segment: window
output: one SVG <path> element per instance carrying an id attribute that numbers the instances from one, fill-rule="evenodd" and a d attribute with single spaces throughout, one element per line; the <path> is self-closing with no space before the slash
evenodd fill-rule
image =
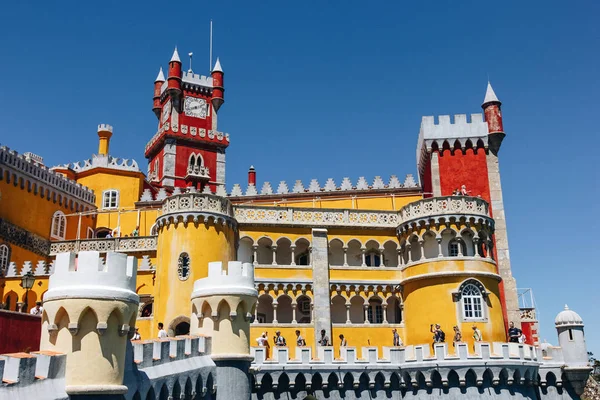
<path id="1" fill-rule="evenodd" d="M 299 265 L 305 266 L 309 265 L 309 256 L 308 252 L 307 252 L 300 254 L 296 259 L 296 264 Z"/>
<path id="2" fill-rule="evenodd" d="M 461 294 L 463 306 L 463 317 L 466 319 L 483 319 L 483 297 L 481 292 L 479 288 L 473 284 L 469 283 L 462 290 Z"/>
<path id="3" fill-rule="evenodd" d="M 180 280 L 184 281 L 188 279 L 190 274 L 190 258 L 188 254 L 189 253 L 184 252 L 180 254 L 178 261 L 178 275 Z"/>
<path id="4" fill-rule="evenodd" d="M 375 299 L 371 299 L 368 306 L 367 313 L 368 321 L 371 323 L 379 324 L 383 323 L 383 309 L 381 300 Z"/>
<path id="5" fill-rule="evenodd" d="M 451 239 L 448 246 L 449 257 L 456 257 L 460 255 L 466 255 L 466 247 L 464 243 L 460 240 L 456 239 Z"/>
<path id="6" fill-rule="evenodd" d="M 104 209 L 115 209 L 118 207 L 119 203 L 119 191 L 117 190 L 107 190 L 103 192 L 103 196 L 102 207 Z"/>
<path id="7" fill-rule="evenodd" d="M 379 267 L 381 264 L 380 259 L 381 261 L 380 254 L 374 252 L 370 252 L 365 255 L 365 264 L 368 266 Z"/>
<path id="8" fill-rule="evenodd" d="M 54 213 L 52 218 L 51 237 L 55 239 L 63 240 L 65 239 L 66 225 L 66 217 L 64 213 L 60 211 Z"/>
<path id="9" fill-rule="evenodd" d="M 570 329 L 568 330 L 569 336 L 569 340 L 572 341 L 573 341 L 573 334 L 572 329 Z"/>
<path id="10" fill-rule="evenodd" d="M 86 238 L 90 239 L 93 238 L 94 238 L 94 230 L 92 228 L 88 227 L 87 230 Z"/>
<path id="11" fill-rule="evenodd" d="M 0 245 L 0 275 L 6 275 L 6 271 L 9 264 L 10 258 L 10 249 L 8 245 L 4 244 Z"/>
<path id="12" fill-rule="evenodd" d="M 200 173 L 200 170 L 204 163 L 201 154 L 191 154 L 189 159 L 188 166 L 188 173 Z"/>

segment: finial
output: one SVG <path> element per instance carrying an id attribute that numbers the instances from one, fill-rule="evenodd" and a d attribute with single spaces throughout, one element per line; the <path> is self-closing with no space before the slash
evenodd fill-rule
<path id="1" fill-rule="evenodd" d="M 188 73 L 193 73 L 192 68 L 192 62 L 193 52 L 189 52 L 190 64 L 189 68 Z"/>
<path id="2" fill-rule="evenodd" d="M 175 49 L 171 59 L 170 62 L 181 62 L 178 52 L 177 47 L 175 47 Z"/>
<path id="3" fill-rule="evenodd" d="M 483 103 L 483 105 L 494 102 L 500 102 L 495 93 L 489 81 L 488 82 L 485 97 Z"/>
<path id="4" fill-rule="evenodd" d="M 569 308 L 567 304 L 565 304 L 564 310 L 569 310 Z"/>
<path id="5" fill-rule="evenodd" d="M 165 79 L 162 67 L 161 67 L 157 76 L 155 80 L 155 82 L 164 82 L 165 80 Z"/>
<path id="6" fill-rule="evenodd" d="M 212 71 L 213 72 L 223 72 L 218 56 L 214 67 Z"/>
<path id="7" fill-rule="evenodd" d="M 253 165 L 252 164 L 249 168 L 250 170 L 254 170 L 255 169 Z"/>

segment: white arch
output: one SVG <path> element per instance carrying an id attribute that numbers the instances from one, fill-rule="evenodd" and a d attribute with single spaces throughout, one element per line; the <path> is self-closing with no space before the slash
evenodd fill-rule
<path id="1" fill-rule="evenodd" d="M 51 238 L 61 240 L 65 239 L 67 223 L 65 214 L 61 211 L 56 211 L 53 215 L 52 219 L 51 230 Z"/>

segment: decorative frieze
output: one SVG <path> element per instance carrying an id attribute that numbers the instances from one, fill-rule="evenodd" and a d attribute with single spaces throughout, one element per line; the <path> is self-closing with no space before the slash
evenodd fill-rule
<path id="1" fill-rule="evenodd" d="M 246 206 L 235 206 L 235 217 L 240 224 L 273 225 L 306 226 L 333 227 L 342 227 L 387 228 L 394 228 L 398 225 L 399 221 L 397 213 L 392 211 L 369 211 L 347 210 L 308 209 L 298 208 L 266 207 Z"/>
<path id="2" fill-rule="evenodd" d="M 186 194 L 175 195 L 170 197 L 163 202 L 162 209 L 162 215 L 156 220 L 159 226 L 167 225 L 171 223 L 177 223 L 182 219 L 186 223 L 191 216 L 196 223 L 201 216 L 206 222 L 210 219 L 225 224 L 236 225 L 233 207 L 230 201 L 223 197 L 205 193 L 184 193 Z"/>
<path id="3" fill-rule="evenodd" d="M 50 241 L 43 237 L 33 233 L 23 228 L 13 224 L 3 219 L 0 219 L 0 237 L 5 241 L 40 255 L 45 256 L 49 255 L 50 245 Z"/>
<path id="4" fill-rule="evenodd" d="M 419 200 L 411 203 L 405 206 L 399 211 L 400 217 L 403 223 L 407 223 L 417 219 L 451 215 L 455 214 L 460 215 L 469 215 L 485 217 L 489 218 L 489 204 L 481 198 L 464 196 L 448 196 L 446 197 L 436 197 Z"/>

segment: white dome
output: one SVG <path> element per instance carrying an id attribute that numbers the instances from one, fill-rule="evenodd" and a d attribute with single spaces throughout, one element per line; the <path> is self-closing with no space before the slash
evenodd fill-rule
<path id="1" fill-rule="evenodd" d="M 555 327 L 564 326 L 583 326 L 583 321 L 579 314 L 569 309 L 567 305 L 565 305 L 565 309 L 558 314 L 555 319 Z"/>

